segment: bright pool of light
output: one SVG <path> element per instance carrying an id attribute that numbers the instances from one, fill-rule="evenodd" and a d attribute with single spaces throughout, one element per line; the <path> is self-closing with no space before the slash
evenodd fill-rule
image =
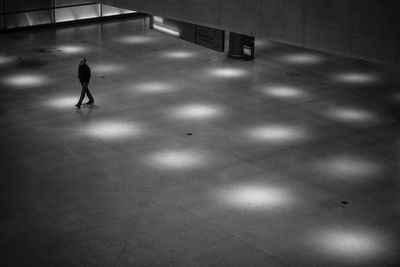
<path id="1" fill-rule="evenodd" d="M 248 72 L 246 70 L 239 68 L 230 68 L 227 67 L 223 68 L 215 68 L 209 71 L 210 75 L 218 77 L 227 78 L 237 78 L 245 76 Z"/>
<path id="2" fill-rule="evenodd" d="M 331 177 L 340 178 L 364 178 L 374 176 L 378 174 L 382 169 L 379 163 L 373 161 L 359 156 L 343 154 L 344 155 L 337 155 L 324 159 L 319 160 L 315 164 L 316 168 L 322 173 L 327 174 Z"/>
<path id="3" fill-rule="evenodd" d="M 284 188 L 279 187 L 260 184 L 247 184 L 241 185 L 234 186 L 230 188 L 221 190 L 220 195 L 223 202 L 238 208 L 249 209 L 259 209 L 272 210 L 281 208 L 287 206 L 291 204 L 293 200 L 293 196 L 289 191 Z"/>
<path id="4" fill-rule="evenodd" d="M 163 55 L 167 58 L 176 59 L 181 59 L 192 58 L 196 56 L 196 53 L 187 51 L 169 51 L 171 52 L 167 52 Z"/>
<path id="5" fill-rule="evenodd" d="M 75 96 L 65 96 L 52 98 L 44 102 L 46 106 L 56 109 L 70 109 L 74 108 L 74 106 L 78 101 L 79 95 Z"/>
<path id="6" fill-rule="evenodd" d="M 351 84 L 366 84 L 375 82 L 379 79 L 376 75 L 368 73 L 353 72 L 349 72 L 347 73 L 343 73 L 335 75 L 333 78 L 338 81 Z"/>
<path id="7" fill-rule="evenodd" d="M 336 229 L 329 229 L 317 232 L 311 235 L 311 240 L 314 247 L 320 254 L 329 256 L 333 258 L 337 261 L 355 262 L 360 263 L 362 262 L 367 263 L 371 260 L 378 259 L 388 253 L 387 248 L 391 245 L 386 237 L 378 233 L 372 231 L 360 230 L 350 230 L 338 228 Z"/>
<path id="8" fill-rule="evenodd" d="M 280 58 L 283 62 L 289 63 L 300 64 L 310 65 L 311 64 L 317 64 L 322 62 L 325 60 L 324 57 L 321 56 L 316 54 L 310 53 L 298 53 L 294 54 L 291 54 L 285 55 Z"/>
<path id="9" fill-rule="evenodd" d="M 282 98 L 295 99 L 302 98 L 308 95 L 307 94 L 304 90 L 295 87 L 284 85 L 277 85 L 275 86 L 268 86 L 261 89 L 262 92 L 267 95 L 270 96 L 278 98 Z"/>
<path id="10" fill-rule="evenodd" d="M 63 46 L 58 46 L 57 49 L 58 49 L 65 53 L 70 54 L 74 54 L 83 53 L 87 51 L 87 48 L 83 47 L 85 46 L 71 45 L 61 45 Z"/>
<path id="11" fill-rule="evenodd" d="M 107 140 L 129 139 L 139 137 L 143 132 L 143 126 L 139 124 L 131 122 L 117 121 L 102 121 L 100 122 L 95 122 L 88 124 L 90 125 L 85 125 L 85 131 L 84 129 L 85 134 L 91 137 Z"/>
<path id="12" fill-rule="evenodd" d="M 17 75 L 13 75 L 3 78 L 3 83 L 9 86 L 23 88 L 35 87 L 42 86 L 48 83 L 48 78 L 42 75 L 32 74 L 15 74 Z"/>
<path id="13" fill-rule="evenodd" d="M 156 39 L 155 38 L 147 36 L 125 36 L 118 39 L 116 40 L 120 43 L 127 44 L 143 44 L 152 42 Z"/>
<path id="14" fill-rule="evenodd" d="M 134 86 L 134 90 L 145 94 L 153 94 L 166 93 L 173 92 L 178 90 L 177 86 L 171 83 L 163 82 L 144 82 L 138 84 Z"/>
<path id="15" fill-rule="evenodd" d="M 11 62 L 13 59 L 11 57 L 5 56 L 0 55 L 0 65 L 3 64 L 5 64 Z"/>
<path id="16" fill-rule="evenodd" d="M 106 74 L 119 72 L 123 70 L 124 70 L 123 66 L 115 64 L 109 64 L 106 63 L 102 64 L 94 64 L 90 67 L 92 67 L 92 73 Z"/>
<path id="17" fill-rule="evenodd" d="M 209 119 L 221 116 L 223 114 L 224 110 L 220 106 L 209 104 L 199 104 L 195 103 L 197 104 L 186 104 L 172 109 L 168 112 L 171 117 L 179 119 Z"/>
<path id="18" fill-rule="evenodd" d="M 331 118 L 338 121 L 347 122 L 364 122 L 373 121 L 376 117 L 374 114 L 366 110 L 358 109 L 354 108 L 340 107 L 342 108 L 338 107 L 336 108 L 332 108 L 326 112 L 326 115 Z"/>
<path id="19" fill-rule="evenodd" d="M 147 165 L 159 169 L 168 169 L 172 170 L 191 169 L 204 168 L 209 162 L 209 156 L 204 153 L 200 151 L 192 150 L 166 150 L 153 153 L 148 155 L 145 160 Z"/>
<path id="20" fill-rule="evenodd" d="M 281 144 L 297 142 L 303 141 L 307 139 L 310 135 L 306 129 L 299 127 L 290 125 L 276 124 L 269 124 L 271 125 L 266 125 L 250 128 L 245 131 L 245 136 L 247 136 L 250 140 L 262 143 L 275 144 Z"/>

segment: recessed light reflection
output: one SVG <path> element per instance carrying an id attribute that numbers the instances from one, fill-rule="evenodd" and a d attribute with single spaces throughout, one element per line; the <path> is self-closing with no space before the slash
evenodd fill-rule
<path id="1" fill-rule="evenodd" d="M 364 84 L 376 82 L 378 79 L 379 78 L 375 75 L 366 73 L 352 72 L 348 72 L 350 73 L 342 73 L 334 76 L 334 79 L 338 81 L 353 84 Z"/>
<path id="2" fill-rule="evenodd" d="M 220 107 L 216 105 L 204 104 L 187 104 L 175 108 L 171 110 L 169 114 L 173 117 L 179 119 L 209 119 L 214 118 L 220 116 L 223 112 L 223 108 Z"/>
<path id="3" fill-rule="evenodd" d="M 293 197 L 291 193 L 287 190 L 283 188 L 274 186 L 262 185 L 251 185 L 253 184 L 247 185 L 239 185 L 223 191 L 221 194 L 223 201 L 229 204 L 239 208 L 250 209 L 265 209 L 270 210 L 279 209 L 286 206 L 290 205 L 293 201 Z"/>
<path id="4" fill-rule="evenodd" d="M 154 41 L 154 37 L 144 36 L 126 36 L 118 39 L 117 41 L 124 44 L 142 44 L 152 42 Z"/>
<path id="5" fill-rule="evenodd" d="M 73 54 L 82 53 L 87 51 L 87 48 L 83 47 L 84 46 L 72 45 L 62 45 L 64 46 L 59 46 L 58 49 L 68 54 Z"/>
<path id="6" fill-rule="evenodd" d="M 47 100 L 45 103 L 46 106 L 56 109 L 72 109 L 78 100 L 77 96 L 65 96 L 63 97 L 58 97 Z"/>
<path id="7" fill-rule="evenodd" d="M 348 122 L 365 122 L 372 121 L 377 118 L 376 117 L 375 115 L 368 111 L 360 109 L 350 108 L 346 108 L 342 107 L 344 108 L 333 108 L 327 111 L 326 115 L 332 119 L 339 121 Z"/>
<path id="8" fill-rule="evenodd" d="M 215 68 L 211 70 L 210 71 L 210 75 L 218 77 L 227 78 L 236 78 L 245 76 L 247 73 L 247 71 L 243 69 L 237 68 Z"/>
<path id="9" fill-rule="evenodd" d="M 122 66 L 114 64 L 95 64 L 91 66 L 93 70 L 92 72 L 105 73 L 113 73 L 118 72 L 124 69 Z"/>
<path id="10" fill-rule="evenodd" d="M 13 59 L 9 57 L 5 56 L 1 56 L 0 54 L 0 64 L 5 64 L 11 62 Z"/>
<path id="11" fill-rule="evenodd" d="M 196 56 L 196 53 L 192 52 L 184 51 L 172 51 L 170 52 L 166 52 L 164 56 L 168 58 L 175 59 L 181 59 L 192 58 Z"/>
<path id="12" fill-rule="evenodd" d="M 273 46 L 273 42 L 272 42 L 268 40 L 262 39 L 257 39 L 259 38 L 255 39 L 255 47 L 258 48 L 269 48 Z"/>
<path id="13" fill-rule="evenodd" d="M 271 86 L 264 88 L 261 89 L 264 94 L 274 97 L 279 98 L 301 98 L 307 96 L 307 93 L 301 89 L 294 87 L 283 85 L 279 85 L 277 86 Z"/>
<path id="14" fill-rule="evenodd" d="M 386 237 L 371 231 L 356 231 L 341 229 L 328 229 L 328 230 L 315 233 L 311 237 L 312 243 L 318 252 L 325 255 L 332 256 L 336 261 L 340 261 L 367 262 L 371 260 L 376 260 L 384 256 L 389 252 L 387 249 L 390 245 Z"/>
<path id="15" fill-rule="evenodd" d="M 88 125 L 85 125 L 85 131 L 84 129 L 85 134 L 91 137 L 107 140 L 115 140 L 120 139 L 135 138 L 143 134 L 143 127 L 142 125 L 130 122 L 116 121 L 103 121 L 99 122 L 92 123 Z"/>
<path id="16" fill-rule="evenodd" d="M 147 93 L 151 94 L 166 93 L 173 92 L 178 90 L 177 86 L 174 85 L 174 84 L 163 82 L 144 82 L 146 83 L 141 83 L 135 86 L 135 90 L 141 93 Z"/>
<path id="17" fill-rule="evenodd" d="M 204 167 L 209 164 L 210 157 L 200 151 L 186 150 L 166 150 L 158 152 L 150 154 L 146 158 L 146 164 L 159 169 L 183 170 L 184 169 L 195 169 Z"/>
<path id="18" fill-rule="evenodd" d="M 317 64 L 322 62 L 325 60 L 322 56 L 310 53 L 298 53 L 294 54 L 291 54 L 282 56 L 280 59 L 285 62 L 287 63 L 302 64 Z"/>
<path id="19" fill-rule="evenodd" d="M 363 178 L 372 176 L 378 174 L 382 170 L 382 166 L 375 162 L 361 157 L 350 155 L 337 155 L 332 157 L 320 160 L 315 163 L 316 168 L 321 172 L 327 174 L 331 177 L 340 178 Z"/>
<path id="20" fill-rule="evenodd" d="M 275 124 L 271 124 L 273 125 L 269 125 L 254 127 L 246 130 L 245 134 L 250 140 L 258 142 L 262 142 L 272 144 L 280 144 L 298 142 L 306 140 L 310 135 L 306 129 L 295 126 L 287 125 Z"/>
<path id="21" fill-rule="evenodd" d="M 8 76 L 3 79 L 3 83 L 10 86 L 15 87 L 25 88 L 36 87 L 44 85 L 48 82 L 48 78 L 42 75 L 30 74 L 18 74 L 16 75 Z"/>

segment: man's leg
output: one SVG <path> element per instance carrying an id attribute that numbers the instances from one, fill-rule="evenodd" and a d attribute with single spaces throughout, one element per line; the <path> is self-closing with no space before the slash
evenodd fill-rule
<path id="1" fill-rule="evenodd" d="M 82 104 L 83 98 L 84 100 L 85 92 L 85 85 L 84 87 L 83 83 L 80 84 L 82 85 L 81 94 L 78 102 L 75 106 L 79 108 Z"/>
<path id="2" fill-rule="evenodd" d="M 94 99 L 90 91 L 89 92 L 88 84 L 90 83 L 84 83 L 85 91 L 89 99 L 89 103 L 88 101 L 87 104 L 91 104 L 94 103 Z"/>

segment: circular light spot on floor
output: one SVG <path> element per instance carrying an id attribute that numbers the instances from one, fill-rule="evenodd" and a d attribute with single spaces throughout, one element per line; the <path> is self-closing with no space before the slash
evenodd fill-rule
<path id="1" fill-rule="evenodd" d="M 239 68 L 231 68 L 225 67 L 227 68 L 215 68 L 211 70 L 210 71 L 210 75 L 217 77 L 226 78 L 237 78 L 245 76 L 248 72 L 246 70 Z"/>
<path id="2" fill-rule="evenodd" d="M 284 62 L 292 64 L 302 64 L 306 65 L 317 64 L 322 62 L 325 60 L 324 57 L 321 56 L 316 54 L 310 53 L 296 53 L 294 54 L 290 54 L 282 56 L 280 59 Z"/>
<path id="3" fill-rule="evenodd" d="M 99 73 L 106 74 L 120 72 L 125 69 L 121 66 L 116 64 L 93 64 L 92 67 L 92 73 Z"/>
<path id="4" fill-rule="evenodd" d="M 112 121 L 103 121 L 101 122 L 95 122 L 85 126 L 85 131 L 84 129 L 85 134 L 91 137 L 107 140 L 129 139 L 138 137 L 138 136 L 142 135 L 143 131 L 143 127 L 141 125 L 130 122 Z"/>
<path id="5" fill-rule="evenodd" d="M 223 201 L 229 204 L 239 208 L 250 209 L 263 209 L 272 210 L 281 208 L 290 205 L 293 200 L 292 194 L 286 189 L 274 186 L 262 185 L 257 184 L 255 185 L 249 185 L 238 185 L 226 190 L 222 190 L 221 195 Z"/>
<path id="6" fill-rule="evenodd" d="M 61 45 L 63 46 L 58 46 L 57 49 L 60 50 L 65 53 L 70 54 L 74 54 L 83 53 L 87 51 L 87 48 L 83 47 L 85 46 L 71 45 Z"/>
<path id="7" fill-rule="evenodd" d="M 48 78 L 42 75 L 32 74 L 16 74 L 18 75 L 13 75 L 6 77 L 3 79 L 3 83 L 9 86 L 23 88 L 37 87 L 42 86 L 48 83 Z"/>
<path id="8" fill-rule="evenodd" d="M 172 51 L 165 53 L 165 55 L 163 55 L 167 58 L 174 59 L 183 59 L 192 58 L 196 56 L 196 53 L 187 51 Z"/>
<path id="9" fill-rule="evenodd" d="M 187 150 L 165 150 L 167 151 L 162 151 L 151 154 L 146 158 L 146 164 L 159 169 L 181 170 L 184 169 L 193 169 L 202 168 L 209 164 L 209 157 L 205 154 L 199 151 Z"/>
<path id="10" fill-rule="evenodd" d="M 371 260 L 376 260 L 388 253 L 387 248 L 391 245 L 387 238 L 377 233 L 371 231 L 355 230 L 348 230 L 338 228 L 340 229 L 329 229 L 325 231 L 321 231 L 311 235 L 311 242 L 315 250 L 324 256 L 332 257 L 336 261 L 358 262 L 359 263 L 364 262 L 366 263 Z"/>
<path id="11" fill-rule="evenodd" d="M 278 85 L 276 86 L 269 86 L 261 89 L 262 92 L 267 95 L 272 97 L 279 98 L 296 99 L 303 98 L 307 96 L 307 93 L 303 90 L 302 89 L 290 86 L 282 85 Z"/>
<path id="12" fill-rule="evenodd" d="M 358 156 L 350 155 L 337 155 L 324 159 L 320 160 L 315 163 L 316 168 L 321 172 L 335 178 L 363 178 L 367 177 L 374 176 L 380 172 L 382 168 L 378 163 Z"/>
<path id="13" fill-rule="evenodd" d="M 125 44 L 143 44 L 153 42 L 155 39 L 153 37 L 145 36 L 124 36 L 126 37 L 122 37 L 116 40 L 119 42 Z"/>
<path id="14" fill-rule="evenodd" d="M 373 121 L 376 119 L 376 115 L 366 110 L 359 109 L 353 108 L 342 107 L 342 108 L 338 107 L 337 108 L 333 108 L 329 109 L 326 113 L 326 115 L 332 119 L 339 121 L 346 122 L 368 122 Z"/>
<path id="15" fill-rule="evenodd" d="M 294 143 L 306 140 L 309 136 L 309 133 L 303 128 L 295 126 L 278 124 L 270 124 L 272 125 L 259 126 L 251 128 L 245 131 L 245 136 L 247 136 L 250 140 L 262 143 L 275 144 L 279 144 Z"/>
<path id="16" fill-rule="evenodd" d="M 178 90 L 177 86 L 171 83 L 163 82 L 145 82 L 134 86 L 134 89 L 139 92 L 142 93 L 154 94 L 167 93 L 173 92 Z"/>
<path id="17" fill-rule="evenodd" d="M 47 100 L 45 103 L 48 107 L 56 109 L 69 109 L 74 108 L 74 105 L 78 102 L 79 96 L 79 95 L 75 96 L 69 96 L 57 97 Z"/>
<path id="18" fill-rule="evenodd" d="M 169 113 L 171 117 L 178 119 L 190 120 L 193 119 L 210 119 L 221 116 L 224 112 L 222 108 L 216 105 L 208 104 L 186 104 L 172 109 Z"/>
<path id="19" fill-rule="evenodd" d="M 376 75 L 367 73 L 353 72 L 347 72 L 349 73 L 344 73 L 338 74 L 334 76 L 334 79 L 341 82 L 352 84 L 366 84 L 375 82 L 379 79 L 378 78 Z"/>
<path id="20" fill-rule="evenodd" d="M 0 65 L 10 63 L 12 61 L 14 60 L 10 57 L 6 56 L 4 56 L 0 55 Z"/>

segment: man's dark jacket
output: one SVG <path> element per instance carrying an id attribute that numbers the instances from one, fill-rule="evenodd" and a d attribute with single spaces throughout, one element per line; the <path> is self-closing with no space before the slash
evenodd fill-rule
<path id="1" fill-rule="evenodd" d="M 78 73 L 78 77 L 80 81 L 81 82 L 88 83 L 90 79 L 91 75 L 91 72 L 89 66 L 86 64 L 82 64 L 84 65 L 79 65 Z"/>

